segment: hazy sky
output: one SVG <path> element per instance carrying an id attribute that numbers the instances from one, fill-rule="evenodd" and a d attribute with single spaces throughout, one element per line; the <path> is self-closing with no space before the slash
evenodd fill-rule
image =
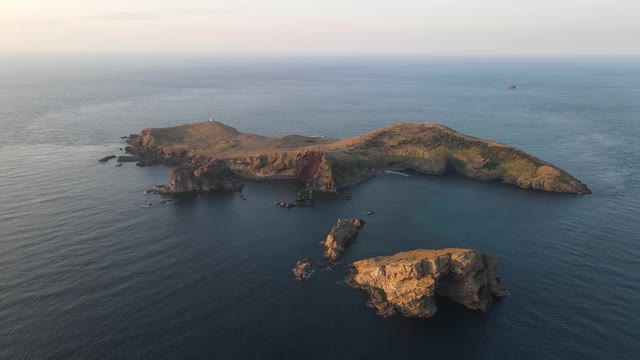
<path id="1" fill-rule="evenodd" d="M 640 0 L 214 0 L 0 0 L 0 52 L 38 51 L 109 52 L 199 52 L 318 53 L 533 54 L 640 54 Z"/>

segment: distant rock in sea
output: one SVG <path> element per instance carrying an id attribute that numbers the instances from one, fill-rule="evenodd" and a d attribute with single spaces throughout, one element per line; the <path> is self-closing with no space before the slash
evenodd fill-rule
<path id="1" fill-rule="evenodd" d="M 438 250 L 418 250 L 403 252 L 390 256 L 384 256 L 356 261 L 352 265 L 352 271 L 346 280 L 349 285 L 366 291 L 369 297 L 368 303 L 382 316 L 404 315 L 410 317 L 431 317 L 437 312 L 436 295 L 445 296 L 470 309 L 486 311 L 492 303 L 494 297 L 503 297 L 508 294 L 502 287 L 497 277 L 497 256 L 469 249 L 450 248 Z"/>

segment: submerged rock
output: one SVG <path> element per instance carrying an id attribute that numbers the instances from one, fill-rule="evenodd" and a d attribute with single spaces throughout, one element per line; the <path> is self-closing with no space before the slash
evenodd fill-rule
<path id="1" fill-rule="evenodd" d="M 136 166 L 141 167 L 145 167 L 155 165 L 155 163 L 151 161 L 145 160 L 141 160 L 136 163 Z"/>
<path id="2" fill-rule="evenodd" d="M 312 272 L 312 265 L 308 258 L 306 258 L 296 262 L 296 264 L 292 271 L 293 271 L 294 277 L 300 282 L 302 282 L 308 278 L 309 278 Z"/>
<path id="3" fill-rule="evenodd" d="M 364 220 L 358 219 L 349 219 L 341 218 L 331 230 L 326 239 L 321 244 L 326 248 L 324 256 L 332 261 L 336 261 L 341 256 L 345 246 L 349 245 L 350 243 L 354 241 L 359 231 L 365 224 Z"/>
<path id="4" fill-rule="evenodd" d="M 119 156 L 117 157 L 117 161 L 118 163 L 127 162 L 135 162 L 139 160 L 136 157 L 132 156 Z"/>
<path id="5" fill-rule="evenodd" d="M 284 208 L 289 209 L 293 207 L 300 206 L 298 205 L 286 202 L 277 202 L 274 204 L 276 207 L 280 207 Z"/>
<path id="6" fill-rule="evenodd" d="M 368 303 L 382 316 L 393 316 L 399 314 L 406 316 L 427 318 L 433 316 L 437 311 L 435 295 L 446 296 L 470 309 L 486 311 L 492 303 L 494 297 L 503 297 L 507 295 L 507 291 L 503 289 L 497 277 L 497 256 L 470 249 L 449 248 L 438 250 L 418 250 L 403 252 L 390 256 L 384 256 L 357 261 L 352 264 L 352 271 L 345 281 L 351 286 L 366 291 L 370 297 Z"/>
<path id="7" fill-rule="evenodd" d="M 116 155 L 108 155 L 110 156 L 106 156 L 98 160 L 98 162 L 103 163 L 109 162 L 108 161 L 116 158 Z"/>
<path id="8" fill-rule="evenodd" d="M 241 191 L 244 185 L 238 181 L 228 167 L 223 163 L 215 161 L 197 168 L 183 167 L 174 169 L 170 175 L 169 185 L 158 187 L 159 193 L 164 194 L 171 194 L 189 192 L 206 192 L 225 191 L 232 192 Z"/>

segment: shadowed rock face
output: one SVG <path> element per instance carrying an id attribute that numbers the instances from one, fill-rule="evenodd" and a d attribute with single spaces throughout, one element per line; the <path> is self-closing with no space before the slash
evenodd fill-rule
<path id="1" fill-rule="evenodd" d="M 399 314 L 411 317 L 431 317 L 437 312 L 435 295 L 446 296 L 470 309 L 487 311 L 494 298 L 506 296 L 507 292 L 501 286 L 497 277 L 497 258 L 493 255 L 469 249 L 458 249 L 452 248 L 439 250 L 417 250 L 357 261 L 352 264 L 352 272 L 347 278 L 347 283 L 353 287 L 365 290 L 369 296 L 369 304 L 381 315 L 386 317 Z"/>
<path id="2" fill-rule="evenodd" d="M 234 175 L 226 165 L 221 163 L 214 162 L 197 168 L 183 167 L 174 169 L 171 174 L 168 186 L 163 186 L 159 187 L 159 192 L 165 194 L 172 194 L 190 192 L 240 191 L 243 189 L 243 185 L 235 179 Z"/>
<path id="3" fill-rule="evenodd" d="M 291 135 L 270 138 L 256 135 L 242 133 L 218 122 L 204 122 L 168 128 L 145 129 L 138 135 L 131 138 L 129 151 L 146 164 L 161 163 L 183 166 L 197 167 L 214 160 L 224 160 L 235 175 L 259 179 L 290 179 L 302 182 L 312 191 L 336 192 L 339 187 L 349 185 L 368 178 L 385 169 L 410 169 L 424 174 L 437 175 L 452 173 L 483 181 L 495 181 L 515 185 L 522 188 L 564 193 L 583 194 L 591 193 L 588 187 L 562 170 L 542 160 L 510 146 L 461 134 L 443 125 L 400 123 L 349 139 L 339 140 Z"/>
<path id="4" fill-rule="evenodd" d="M 354 241 L 359 231 L 365 224 L 364 220 L 356 219 L 338 219 L 337 224 L 332 229 L 325 240 L 321 243 L 326 249 L 324 256 L 332 261 L 336 261 L 342 254 L 344 248 Z"/>

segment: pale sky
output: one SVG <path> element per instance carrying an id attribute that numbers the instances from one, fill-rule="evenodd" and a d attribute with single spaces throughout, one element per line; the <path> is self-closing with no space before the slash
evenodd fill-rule
<path id="1" fill-rule="evenodd" d="M 640 55 L 640 0 L 213 0 L 0 0 L 0 52 L 168 52 L 211 53 L 290 53 L 469 54 L 551 54 Z"/>

